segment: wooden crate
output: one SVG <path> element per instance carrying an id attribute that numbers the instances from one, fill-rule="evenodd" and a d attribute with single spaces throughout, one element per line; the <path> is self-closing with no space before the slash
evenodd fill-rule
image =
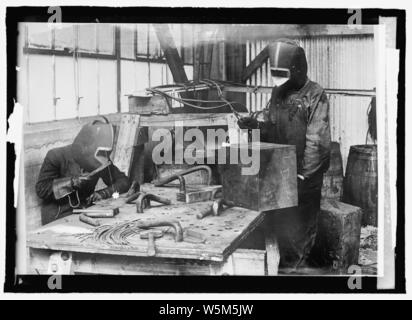
<path id="1" fill-rule="evenodd" d="M 129 112 L 134 113 L 147 115 L 154 114 L 167 114 L 171 112 L 168 107 L 168 105 L 163 97 L 159 96 L 137 96 L 129 95 L 128 99 L 129 107 Z M 171 103 L 171 101 L 168 102 Z"/>
<path id="2" fill-rule="evenodd" d="M 358 264 L 362 214 L 362 210 L 358 207 L 334 200 L 322 200 L 321 206 L 321 210 L 318 222 L 318 232 L 314 247 L 311 254 L 313 259 L 319 264 L 323 266 L 332 266 L 333 269 L 341 273 L 347 273 L 349 266 Z"/>

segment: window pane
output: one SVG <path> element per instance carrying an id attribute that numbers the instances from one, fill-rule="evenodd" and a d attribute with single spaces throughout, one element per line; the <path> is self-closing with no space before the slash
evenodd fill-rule
<path id="1" fill-rule="evenodd" d="M 71 24 L 62 24 L 61 28 L 56 27 L 54 28 L 55 36 L 55 49 L 60 50 L 72 50 L 74 47 L 74 26 Z"/>
<path id="2" fill-rule="evenodd" d="M 135 32 L 136 28 L 135 25 L 130 24 L 132 25 L 121 25 L 120 33 L 121 33 L 120 37 L 121 41 L 121 57 L 134 59 L 135 57 L 135 42 Z"/>
<path id="3" fill-rule="evenodd" d="M 50 49 L 51 47 L 52 32 L 47 23 L 29 23 L 27 24 L 28 28 L 28 43 L 29 47 Z"/>
<path id="4" fill-rule="evenodd" d="M 97 24 L 98 32 L 98 49 L 99 53 L 115 54 L 114 53 L 114 26 L 110 24 Z"/>
<path id="5" fill-rule="evenodd" d="M 149 57 L 155 59 L 161 58 L 163 55 L 160 48 L 160 44 L 157 37 L 156 33 L 152 25 L 149 25 Z"/>
<path id="6" fill-rule="evenodd" d="M 147 45 L 147 41 L 148 33 L 147 35 L 148 29 L 148 25 L 146 24 L 137 24 L 137 34 L 138 32 L 137 39 L 137 52 L 139 56 L 147 57 L 148 50 Z"/>
<path id="7" fill-rule="evenodd" d="M 83 24 L 79 25 L 79 35 L 78 46 L 80 51 L 89 52 L 96 52 L 96 24 Z"/>
<path id="8" fill-rule="evenodd" d="M 193 26 L 189 24 L 184 24 L 183 26 L 182 24 L 183 38 L 183 42 L 182 40 L 183 48 L 183 55 L 184 63 L 189 64 L 193 64 L 193 53 L 194 39 Z"/>

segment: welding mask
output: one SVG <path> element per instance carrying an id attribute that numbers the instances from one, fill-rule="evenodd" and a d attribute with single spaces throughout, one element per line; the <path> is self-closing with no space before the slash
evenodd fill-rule
<path id="1" fill-rule="evenodd" d="M 289 88 L 299 88 L 303 86 L 307 78 L 307 63 L 304 49 L 301 47 L 294 41 L 286 39 L 282 39 L 270 44 L 268 48 L 270 63 L 270 69 L 273 82 L 275 86 L 279 87 L 287 83 Z"/>
<path id="2" fill-rule="evenodd" d="M 108 165 L 110 160 L 109 156 L 113 148 L 113 139 L 114 141 L 113 127 L 105 117 L 102 116 L 103 120 L 96 120 L 91 123 L 84 125 L 76 137 L 72 145 L 72 151 L 74 159 L 80 166 L 83 169 L 88 172 L 95 170 L 102 166 Z"/>

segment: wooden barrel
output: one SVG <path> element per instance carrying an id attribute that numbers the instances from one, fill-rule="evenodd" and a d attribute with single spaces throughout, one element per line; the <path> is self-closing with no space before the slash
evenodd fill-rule
<path id="1" fill-rule="evenodd" d="M 344 202 L 358 206 L 363 210 L 362 224 L 377 226 L 377 190 L 378 186 L 377 165 L 377 145 L 356 145 L 350 147 L 344 182 L 344 192 L 343 194 Z"/>
<path id="2" fill-rule="evenodd" d="M 330 199 L 340 201 L 342 197 L 343 191 L 343 172 L 342 157 L 340 149 L 340 144 L 337 142 L 332 142 L 331 144 L 330 163 L 328 171 L 324 175 L 323 180 L 322 191 L 322 199 Z"/>

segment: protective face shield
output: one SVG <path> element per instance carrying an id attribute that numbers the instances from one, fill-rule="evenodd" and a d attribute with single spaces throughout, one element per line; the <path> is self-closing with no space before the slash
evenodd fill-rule
<path id="1" fill-rule="evenodd" d="M 72 145 L 72 150 L 74 159 L 80 166 L 80 167 L 89 172 L 97 169 L 102 166 L 108 165 L 110 160 L 109 157 L 113 147 L 114 134 L 113 133 L 113 128 L 106 118 L 104 118 L 105 122 L 101 120 L 95 120 L 94 122 L 84 125 L 76 137 Z"/>
<path id="2" fill-rule="evenodd" d="M 290 79 L 290 71 L 289 69 L 281 68 L 271 68 L 271 71 L 272 81 L 274 85 L 275 86 L 279 87 L 285 83 Z"/>
<path id="3" fill-rule="evenodd" d="M 307 63 L 304 50 L 295 42 L 287 39 L 282 39 L 273 43 L 268 46 L 271 74 L 274 85 L 279 87 L 287 82 L 293 87 L 300 87 L 306 82 L 307 76 Z"/>

